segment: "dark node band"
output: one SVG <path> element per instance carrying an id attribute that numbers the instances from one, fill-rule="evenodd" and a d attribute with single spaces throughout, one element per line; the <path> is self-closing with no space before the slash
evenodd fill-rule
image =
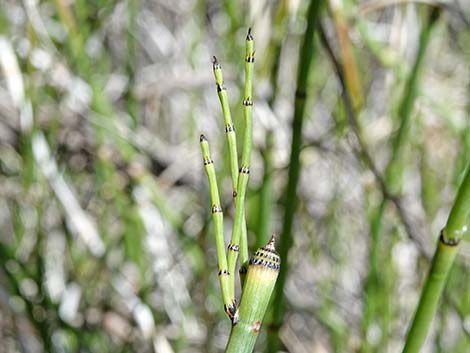
<path id="1" fill-rule="evenodd" d="M 261 250 L 272 253 L 276 254 L 276 253 L 273 249 L 266 247 L 261 248 L 259 249 Z"/>
<path id="2" fill-rule="evenodd" d="M 250 63 L 254 63 L 255 59 L 253 55 L 249 56 L 248 55 L 245 59 L 246 62 Z"/>
<path id="3" fill-rule="evenodd" d="M 206 165 L 213 164 L 213 160 L 210 158 L 205 158 L 204 161 L 204 165 Z"/>
<path id="4" fill-rule="evenodd" d="M 232 325 L 236 325 L 238 323 L 239 319 L 238 313 L 237 304 L 236 300 L 233 300 L 233 303 L 229 305 L 224 305 L 224 309 L 227 314 L 232 322 Z"/>
<path id="5" fill-rule="evenodd" d="M 239 246 L 238 244 L 231 244 L 231 242 L 228 246 L 228 250 L 235 251 L 233 252 L 238 252 L 240 247 Z"/>
<path id="6" fill-rule="evenodd" d="M 243 103 L 244 106 L 253 106 L 253 102 L 252 100 L 248 98 L 249 99 L 244 100 Z"/>
<path id="7" fill-rule="evenodd" d="M 219 276 L 224 275 L 230 275 L 229 271 L 225 269 L 223 270 L 219 270 L 218 274 Z"/>
<path id="8" fill-rule="evenodd" d="M 213 205 L 211 210 L 213 214 L 214 213 L 219 213 L 223 212 L 223 211 L 220 205 Z"/>
<path id="9" fill-rule="evenodd" d="M 232 195 L 234 199 L 235 198 L 237 197 L 237 192 L 238 191 L 234 190 Z"/>
<path id="10" fill-rule="evenodd" d="M 448 246 L 455 246 L 459 245 L 460 240 L 458 239 L 446 239 L 444 235 L 444 231 L 442 229 L 439 238 L 440 242 Z"/>
<path id="11" fill-rule="evenodd" d="M 217 91 L 220 92 L 226 90 L 225 86 L 224 85 L 216 84 L 217 88 Z"/>
<path id="12" fill-rule="evenodd" d="M 248 174 L 250 173 L 249 169 L 250 168 L 246 166 L 242 166 L 239 171 L 239 172 L 244 174 Z"/>
<path id="13" fill-rule="evenodd" d="M 213 68 L 214 70 L 219 69 L 221 68 L 220 64 L 219 64 L 217 59 L 214 55 L 213 57 L 213 62 L 212 60 L 213 66 Z"/>
<path id="14" fill-rule="evenodd" d="M 280 260 L 279 256 L 275 254 L 271 255 L 271 253 L 268 253 L 257 251 L 254 256 L 257 257 L 263 257 L 267 259 L 268 260 L 273 261 L 279 263 L 280 261 Z"/>
<path id="15" fill-rule="evenodd" d="M 246 38 L 247 41 L 252 41 L 253 39 L 251 26 L 248 30 L 248 32 Z"/>
<path id="16" fill-rule="evenodd" d="M 226 133 L 231 132 L 235 132 L 235 128 L 234 125 L 228 124 L 225 127 L 225 131 Z"/>
<path id="17" fill-rule="evenodd" d="M 261 258 L 254 257 L 250 259 L 249 264 L 252 265 L 257 265 L 266 267 L 272 269 L 277 270 L 280 268 L 280 264 L 279 263 L 275 263 Z"/>

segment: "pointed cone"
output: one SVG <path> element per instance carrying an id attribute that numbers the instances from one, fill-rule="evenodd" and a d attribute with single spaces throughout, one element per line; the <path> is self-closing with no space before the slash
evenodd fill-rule
<path id="1" fill-rule="evenodd" d="M 238 312 L 238 320 L 234 325 L 226 351 L 228 353 L 239 352 L 237 349 L 242 346 L 248 347 L 246 351 L 252 351 L 258 335 L 272 293 L 278 276 L 280 265 L 280 258 L 275 249 L 275 238 L 273 235 L 271 239 L 264 247 L 258 249 L 250 260 L 248 270 L 246 276 L 242 294 L 241 301 Z"/>

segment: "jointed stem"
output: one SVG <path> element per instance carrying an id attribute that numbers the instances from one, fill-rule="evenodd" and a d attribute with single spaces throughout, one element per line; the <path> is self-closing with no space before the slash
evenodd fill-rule
<path id="1" fill-rule="evenodd" d="M 245 84 L 243 105 L 243 109 L 245 124 L 245 132 L 242 156 L 242 166 L 249 166 L 251 159 L 252 137 L 252 121 L 253 99 L 252 84 L 254 64 L 254 43 L 250 28 L 247 35 L 246 40 L 245 65 Z M 243 283 L 243 277 L 247 270 L 249 260 L 247 238 L 247 230 L 245 225 L 243 225 L 240 244 L 240 273 Z M 245 224 L 245 209 L 243 206 L 243 221 Z"/>
<path id="2" fill-rule="evenodd" d="M 235 207 L 237 203 L 237 191 L 239 167 L 238 162 L 237 145 L 235 129 L 231 116 L 227 92 L 226 88 L 224 84 L 221 66 L 218 62 L 215 56 L 213 58 L 213 69 L 216 82 L 217 90 L 223 113 L 225 130 L 229 149 L 230 165 L 232 185 L 232 191 Z M 229 282 L 234 284 L 230 286 L 230 294 L 234 301 L 234 294 L 235 275 L 233 271 L 229 272 Z M 245 241 L 240 246 L 242 251 L 241 256 L 242 263 L 248 260 L 248 251 Z M 242 239 L 246 239 L 246 223 L 245 216 L 243 213 L 242 226 Z"/>
<path id="3" fill-rule="evenodd" d="M 422 292 L 416 313 L 408 333 L 406 342 L 402 353 L 418 353 L 425 339 L 435 313 L 449 273 L 458 251 L 458 245 L 463 236 L 467 233 L 470 226 L 468 218 L 470 211 L 470 166 L 469 164 L 463 180 L 458 191 L 456 199 L 452 208 L 446 225 L 442 231 L 439 239 L 439 243 L 434 256 L 429 274 Z"/>
<path id="4" fill-rule="evenodd" d="M 248 182 L 251 157 L 252 133 L 252 108 L 253 104 L 252 97 L 252 82 L 254 62 L 254 44 L 250 29 L 246 38 L 245 73 L 245 88 L 243 104 L 243 109 L 245 124 L 245 130 L 242 154 L 242 158 L 237 187 L 237 201 L 235 207 L 235 215 L 231 241 L 228 254 L 228 267 L 230 273 L 234 273 L 235 269 L 238 252 L 240 248 L 240 238 L 243 237 L 241 244 L 242 246 L 241 265 L 244 266 L 248 260 L 246 233 L 242 231 L 244 224 L 243 222 L 245 213 L 244 202 L 245 204 L 245 196 Z M 234 292 L 234 282 L 232 288 Z"/>
<path id="5" fill-rule="evenodd" d="M 223 212 L 221 207 L 215 170 L 211 156 L 208 142 L 204 135 L 200 135 L 200 144 L 202 152 L 205 169 L 208 177 L 211 201 L 211 208 L 215 232 L 215 236 L 219 271 L 219 278 L 224 306 L 230 317 L 230 309 L 233 308 L 233 300 L 230 295 L 229 290 L 229 278 L 227 266 L 227 260 L 225 251 L 225 247 L 223 225 Z"/>
<path id="6" fill-rule="evenodd" d="M 409 133 L 411 122 L 411 116 L 416 98 L 420 75 L 422 69 L 426 51 L 431 37 L 432 30 L 437 20 L 439 10 L 433 9 L 430 16 L 430 19 L 421 33 L 418 51 L 412 70 L 406 82 L 398 113 L 400 120 L 400 124 L 397 134 L 392 143 L 392 155 L 385 170 L 384 181 L 388 191 L 395 195 L 400 194 L 403 183 L 403 156 L 409 137 Z M 383 305 L 375 303 L 378 298 L 385 296 L 379 294 L 385 290 L 386 284 L 386 278 L 382 275 L 383 264 L 379 254 L 382 235 L 382 225 L 387 203 L 385 196 L 380 205 L 371 222 L 372 226 L 371 231 L 372 243 L 370 257 L 370 269 L 365 288 L 367 300 L 365 305 L 364 326 L 364 334 L 366 335 L 373 317 L 382 324 L 384 332 L 387 332 L 386 324 L 388 315 L 385 315 L 386 310 L 383 310 Z M 378 315 L 378 306 L 383 315 Z M 386 340 L 386 334 L 382 337 Z"/>
<path id="7" fill-rule="evenodd" d="M 226 271 L 227 283 L 226 281 L 227 287 L 223 288 L 223 295 L 227 297 L 224 301 L 227 312 L 232 321 L 236 320 L 235 289 L 235 270 L 238 254 L 241 249 L 240 260 L 240 275 L 242 283 L 246 272 L 249 258 L 248 253 L 247 234 L 244 204 L 246 190 L 247 186 L 251 154 L 252 132 L 252 83 L 254 60 L 254 48 L 253 39 L 250 29 L 246 38 L 245 75 L 245 92 L 243 104 L 244 108 L 245 132 L 242 156 L 242 162 L 240 170 L 238 163 L 237 146 L 235 129 L 231 116 L 227 93 L 224 83 L 221 67 L 216 58 L 217 57 L 213 57 L 213 69 L 217 87 L 218 94 L 222 109 L 229 150 L 231 175 L 233 195 L 235 207 L 235 215 L 231 241 L 228 247 L 228 258 L 224 257 L 223 261 L 228 262 L 228 267 Z M 219 253 L 219 264 L 222 261 Z"/>
<path id="8" fill-rule="evenodd" d="M 269 242 L 263 247 L 258 249 L 250 260 L 249 268 L 246 278 L 239 309 L 239 320 L 236 325 L 233 325 L 225 353 L 251 353 L 253 349 L 259 333 L 278 274 L 280 266 L 280 259 L 275 250 L 275 240 L 273 236 Z"/>
<path id="9" fill-rule="evenodd" d="M 231 116 L 227 92 L 226 88 L 224 84 L 221 66 L 218 62 L 215 56 L 213 58 L 213 70 L 216 82 L 217 91 L 223 113 L 225 129 L 229 149 L 230 163 L 233 193 L 234 197 L 236 197 L 237 184 L 238 180 L 238 164 L 237 145 L 235 129 Z"/>

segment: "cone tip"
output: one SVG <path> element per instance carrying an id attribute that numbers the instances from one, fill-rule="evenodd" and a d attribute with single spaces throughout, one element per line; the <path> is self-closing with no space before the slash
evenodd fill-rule
<path id="1" fill-rule="evenodd" d="M 275 243 L 276 237 L 273 233 L 270 240 L 265 247 L 265 248 L 273 251 L 277 250 L 275 248 Z"/>
<path id="2" fill-rule="evenodd" d="M 220 65 L 215 55 L 214 57 L 213 55 L 212 59 L 213 69 L 220 69 Z"/>
<path id="3" fill-rule="evenodd" d="M 246 40 L 250 41 L 253 40 L 252 32 L 252 28 L 250 27 L 249 26 L 248 32 L 246 38 Z"/>
<path id="4" fill-rule="evenodd" d="M 207 141 L 207 139 L 204 134 L 201 134 L 200 137 L 200 142 Z"/>

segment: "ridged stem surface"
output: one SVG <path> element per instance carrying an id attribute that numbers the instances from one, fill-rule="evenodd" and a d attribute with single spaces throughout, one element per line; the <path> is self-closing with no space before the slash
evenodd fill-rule
<path id="1" fill-rule="evenodd" d="M 250 259 L 239 309 L 237 321 L 232 327 L 231 332 L 225 353 L 251 353 L 258 337 L 261 327 L 276 281 L 279 272 L 280 264 L 280 259 L 275 251 L 274 244 L 274 237 L 272 237 L 269 243 L 265 246 L 257 250 L 254 256 Z"/>
<path id="2" fill-rule="evenodd" d="M 438 308 L 440 298 L 444 289 L 447 278 L 458 251 L 458 246 L 460 241 L 464 235 L 468 234 L 470 207 L 470 166 L 468 166 L 463 180 L 460 186 L 453 206 L 450 212 L 446 225 L 441 233 L 436 251 L 434 255 L 431 267 L 425 283 L 413 321 L 408 332 L 406 342 L 402 352 L 405 353 L 418 353 L 423 345 L 433 318 Z"/>

